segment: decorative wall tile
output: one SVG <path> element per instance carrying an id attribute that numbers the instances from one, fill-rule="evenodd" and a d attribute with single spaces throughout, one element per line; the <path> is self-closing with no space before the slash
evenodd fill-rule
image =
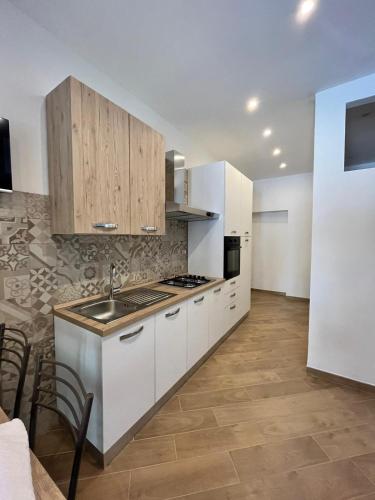
<path id="1" fill-rule="evenodd" d="M 167 221 L 165 236 L 137 236 L 123 235 L 119 236 L 99 235 L 51 235 L 50 221 L 51 217 L 49 196 L 15 192 L 13 193 L 0 193 L 0 322 L 4 321 L 11 326 L 16 326 L 26 332 L 33 345 L 25 391 L 25 400 L 29 399 L 31 395 L 33 370 L 36 352 L 41 352 L 46 357 L 54 357 L 54 338 L 52 309 L 55 304 L 67 302 L 103 292 L 109 281 L 109 269 L 111 261 L 116 265 L 117 285 L 128 286 L 187 272 L 187 223 Z M 1 379 L 6 386 L 7 391 L 14 388 L 16 380 L 10 369 Z M 25 401 L 24 411 L 28 411 L 29 403 Z"/>
<path id="2" fill-rule="evenodd" d="M 0 271 L 5 271 L 9 270 L 13 271 L 17 271 L 21 269 L 28 269 L 29 265 L 29 248 L 27 244 L 11 244 L 7 245 L 0 245 Z"/>

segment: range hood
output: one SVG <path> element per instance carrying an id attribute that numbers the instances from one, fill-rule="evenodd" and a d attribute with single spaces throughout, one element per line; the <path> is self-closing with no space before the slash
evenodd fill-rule
<path id="1" fill-rule="evenodd" d="M 203 221 L 217 219 L 219 214 L 201 209 L 190 207 L 188 203 L 188 172 L 185 166 L 185 157 L 177 151 L 173 150 L 166 153 L 166 218 L 170 220 L 180 220 L 189 222 L 198 221 Z"/>

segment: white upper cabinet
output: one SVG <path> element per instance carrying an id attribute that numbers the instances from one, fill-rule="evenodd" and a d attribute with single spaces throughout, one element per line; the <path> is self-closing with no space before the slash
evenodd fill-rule
<path id="1" fill-rule="evenodd" d="M 241 204 L 242 182 L 242 173 L 226 162 L 225 173 L 225 225 L 224 232 L 225 236 L 241 236 Z"/>
<path id="2" fill-rule="evenodd" d="M 155 351 L 156 373 L 156 400 L 158 400 L 184 375 L 187 370 L 187 306 L 186 302 L 182 302 L 161 312 L 156 315 L 155 328 Z"/>
<path id="3" fill-rule="evenodd" d="M 240 196 L 241 204 L 241 221 L 240 236 L 252 236 L 252 217 L 253 195 L 253 182 L 248 178 L 244 175 L 242 175 L 241 182 L 241 192 Z"/>

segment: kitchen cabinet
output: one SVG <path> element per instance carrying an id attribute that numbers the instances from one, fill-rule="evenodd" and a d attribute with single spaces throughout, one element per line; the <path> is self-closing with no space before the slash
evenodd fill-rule
<path id="1" fill-rule="evenodd" d="M 224 321 L 224 314 L 225 300 L 224 285 L 222 284 L 212 289 L 210 293 L 210 297 L 209 306 L 210 310 L 209 315 L 209 347 L 211 347 L 217 343 L 222 337 L 226 333 Z"/>
<path id="2" fill-rule="evenodd" d="M 253 182 L 244 175 L 242 175 L 241 180 L 240 202 L 241 206 L 241 225 L 240 232 L 241 236 L 252 236 L 252 217 L 253 195 Z"/>
<path id="3" fill-rule="evenodd" d="M 241 261 L 240 265 L 241 271 L 239 282 L 240 285 L 239 290 L 239 308 L 241 317 L 248 313 L 250 308 L 251 288 L 251 261 L 252 241 L 251 237 L 241 237 Z"/>
<path id="4" fill-rule="evenodd" d="M 225 219 L 224 236 L 240 236 L 241 232 L 241 195 L 242 189 L 241 185 L 242 179 L 242 173 L 226 162 L 225 169 Z"/>
<path id="5" fill-rule="evenodd" d="M 238 300 L 234 300 L 236 301 L 231 302 L 225 306 L 224 311 L 224 318 L 225 330 L 227 331 L 231 329 L 239 320 L 240 319 L 239 315 Z"/>
<path id="6" fill-rule="evenodd" d="M 52 205 L 52 233 L 57 234 L 163 234 L 165 230 L 165 177 L 164 140 L 162 136 L 92 89 L 70 76 L 51 92 L 46 98 L 47 120 L 49 183 Z"/>
<path id="7" fill-rule="evenodd" d="M 129 120 L 128 113 L 74 78 L 69 77 L 47 96 L 46 102 L 47 114 L 49 184 L 52 203 L 52 232 L 63 234 L 84 233 L 99 234 L 107 231 L 113 234 L 130 233 L 129 172 Z"/>
<path id="8" fill-rule="evenodd" d="M 153 129 L 134 117 L 130 116 L 130 192 L 131 214 L 131 234 L 140 235 L 148 233 L 158 235 L 165 233 L 165 147 L 163 137 Z"/>
<path id="9" fill-rule="evenodd" d="M 209 313 L 210 309 L 209 304 L 209 293 L 205 293 L 192 298 L 188 302 L 188 314 L 187 353 L 187 368 L 189 369 L 208 351 L 209 325 Z"/>
<path id="10" fill-rule="evenodd" d="M 184 375 L 187 370 L 187 306 L 186 302 L 182 302 L 157 314 L 155 322 L 155 364 L 156 378 L 155 382 L 156 392 L 156 400 L 158 400 Z"/>
<path id="11" fill-rule="evenodd" d="M 102 351 L 103 424 L 104 449 L 107 449 L 124 434 L 124 429 L 128 429 L 140 419 L 155 402 L 155 353 L 154 338 L 155 316 L 152 316 L 142 321 L 134 324 L 110 336 L 103 339 Z"/>

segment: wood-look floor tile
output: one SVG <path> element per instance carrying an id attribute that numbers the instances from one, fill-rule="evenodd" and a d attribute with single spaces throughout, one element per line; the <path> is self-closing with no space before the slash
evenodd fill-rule
<path id="1" fill-rule="evenodd" d="M 293 353 L 286 349 L 284 353 L 277 349 L 273 349 L 255 350 L 239 353 L 217 354 L 216 352 L 211 359 L 213 359 L 219 363 L 228 364 L 244 361 L 253 361 L 270 360 L 282 358 L 286 356 L 291 359 L 293 358 L 301 361 L 302 362 L 306 361 L 306 348 L 303 344 L 300 349 L 296 349 Z"/>
<path id="2" fill-rule="evenodd" d="M 321 464 L 278 475 L 269 477 L 266 481 L 266 488 L 270 500 L 345 500 L 353 497 L 370 493 L 375 492 L 375 487 L 361 472 L 351 461 L 342 461 Z"/>
<path id="3" fill-rule="evenodd" d="M 74 450 L 74 441 L 70 433 L 67 429 L 58 429 L 54 430 L 50 430 L 43 434 L 37 435 L 36 439 L 36 443 L 35 454 L 40 457 L 46 455 L 61 453 Z"/>
<path id="4" fill-rule="evenodd" d="M 180 412 L 181 410 L 180 402 L 179 401 L 179 397 L 175 395 L 166 402 L 159 411 L 158 413 L 160 414 L 167 413 L 173 413 Z"/>
<path id="5" fill-rule="evenodd" d="M 327 456 L 312 438 L 308 436 L 300 438 L 286 440 L 279 443 L 263 445 L 232 451 L 231 455 L 240 478 L 242 482 L 264 477 L 328 461 L 329 460 Z"/>
<path id="6" fill-rule="evenodd" d="M 197 393 L 187 394 L 182 394 L 180 397 L 181 405 L 184 410 L 188 410 L 221 406 L 238 402 L 250 401 L 249 395 L 245 388 L 239 388 L 225 389 L 214 391 Z"/>
<path id="7" fill-rule="evenodd" d="M 105 499 L 128 500 L 129 496 L 130 472 L 122 472 L 86 479 L 79 479 L 76 500 L 101 500 Z M 67 495 L 69 483 L 67 482 L 59 485 L 60 488 L 65 495 Z"/>
<path id="8" fill-rule="evenodd" d="M 130 491 L 130 500 L 159 500 L 186 495 L 192 493 L 216 488 L 227 485 L 238 483 L 238 478 L 231 459 L 228 454 L 221 453 L 185 460 L 180 460 L 175 462 L 137 470 L 132 472 Z"/>
<path id="9" fill-rule="evenodd" d="M 295 415 L 290 415 L 265 419 L 258 422 L 259 426 L 267 441 L 272 441 L 313 434 L 332 429 L 333 430 L 349 425 L 354 426 L 365 423 L 368 419 L 368 414 L 364 413 L 362 414 L 356 411 L 350 409 L 336 408 Z"/>
<path id="10" fill-rule="evenodd" d="M 314 438 L 319 445 L 332 460 L 341 459 L 373 452 L 375 452 L 375 422 L 371 425 L 367 424 L 351 427 L 347 427 L 337 430 L 315 435 Z"/>
<path id="11" fill-rule="evenodd" d="M 176 457 L 174 439 L 170 436 L 161 437 L 137 441 L 131 441 L 110 464 L 104 469 L 100 467 L 90 453 L 86 451 L 81 464 L 80 475 L 81 478 L 104 475 L 116 472 L 173 461 Z M 73 458 L 73 452 L 56 455 L 45 456 L 40 459 L 43 465 L 54 480 L 60 482 L 69 480 Z"/>
<path id="12" fill-rule="evenodd" d="M 255 370 L 272 370 L 276 368 L 287 368 L 304 366 L 300 360 L 291 358 L 277 358 L 279 359 L 251 361 L 243 361 L 230 363 L 223 363 L 218 360 L 214 359 L 208 362 L 199 369 L 196 373 L 196 377 L 211 377 L 219 375 L 237 375 L 254 371 Z"/>
<path id="13" fill-rule="evenodd" d="M 265 442 L 265 438 L 256 423 L 247 422 L 230 426 L 225 426 L 212 429 L 198 431 L 175 435 L 176 450 L 178 458 L 186 458 L 203 455 L 216 452 L 225 451 L 257 445 Z"/>
<path id="14" fill-rule="evenodd" d="M 259 480 L 251 483 L 241 483 L 201 492 L 180 497 L 175 497 L 170 500 L 270 500 L 269 496 L 264 486 L 263 482 Z"/>
<path id="15" fill-rule="evenodd" d="M 203 409 L 201 410 L 190 411 L 174 413 L 159 414 L 152 418 L 140 431 L 135 437 L 136 440 L 141 439 L 190 431 L 215 427 L 217 427 L 217 423 L 213 411 L 210 409 Z"/>
<path id="16" fill-rule="evenodd" d="M 113 472 L 133 469 L 172 461 L 176 459 L 174 438 L 170 436 L 163 436 L 150 439 L 139 440 L 131 441 L 112 462 L 109 466 L 109 470 L 113 471 Z"/>
<path id="17" fill-rule="evenodd" d="M 281 380 L 279 376 L 275 373 L 275 370 L 258 370 L 250 372 L 234 375 L 225 375 L 213 377 L 200 377 L 194 376 L 190 379 L 179 389 L 178 393 L 179 395 L 189 393 L 205 392 L 224 389 L 226 388 L 243 387 L 251 385 L 255 385 L 272 382 L 276 382 Z"/>
<path id="18" fill-rule="evenodd" d="M 369 479 L 371 481 L 375 484 L 375 453 L 371 453 L 359 456 L 358 456 L 351 459 L 353 463 L 355 463 L 360 469 Z"/>
<path id="19" fill-rule="evenodd" d="M 257 386 L 251 386 L 247 388 L 247 392 L 251 400 L 265 399 L 270 398 L 295 394 L 309 392 L 315 389 L 314 387 L 303 380 L 289 380 L 291 381 L 286 381 L 268 384 L 264 384 Z"/>

